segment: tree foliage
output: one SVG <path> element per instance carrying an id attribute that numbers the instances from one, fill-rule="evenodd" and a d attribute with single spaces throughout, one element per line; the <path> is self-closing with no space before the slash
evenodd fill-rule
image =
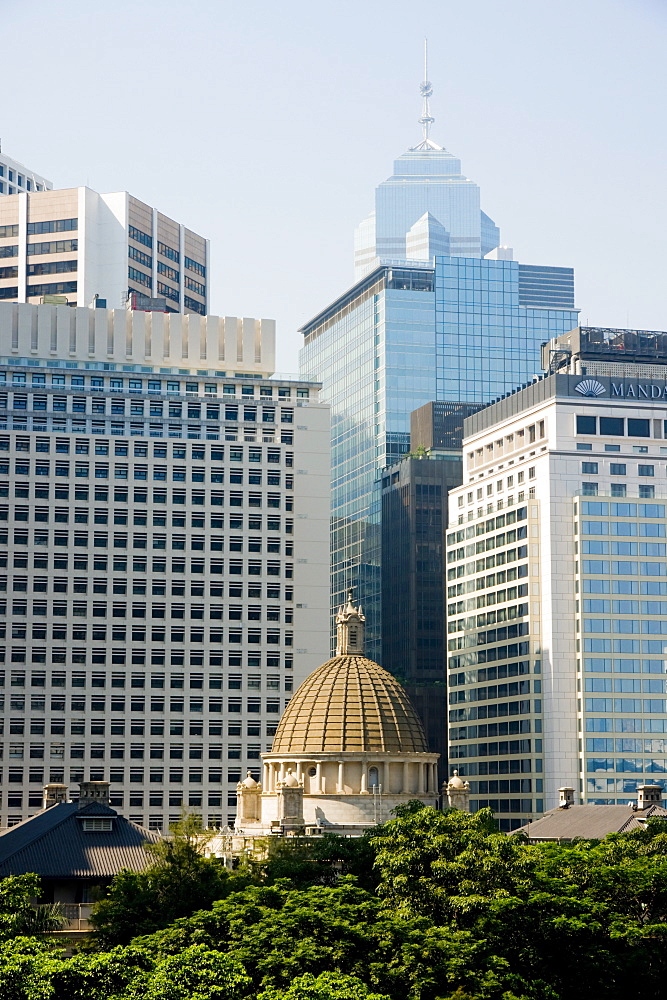
<path id="1" fill-rule="evenodd" d="M 230 873 L 218 859 L 204 857 L 208 837 L 202 830 L 199 818 L 191 815 L 172 826 L 170 837 L 145 846 L 153 858 L 153 863 L 142 872 L 122 871 L 114 880 L 107 896 L 97 902 L 93 909 L 92 918 L 98 940 L 106 946 L 125 944 L 137 936 L 148 934 L 167 926 L 175 920 L 211 906 L 214 901 L 224 897 L 232 888 L 246 884 L 249 880 L 246 875 Z"/>
<path id="2" fill-rule="evenodd" d="M 619 1000 L 629 994 L 661 994 L 667 974 L 667 831 L 664 822 L 653 822 L 632 834 L 608 836 L 605 840 L 536 845 L 500 834 L 487 810 L 472 816 L 454 811 L 443 814 L 414 802 L 362 841 L 283 844 L 250 873 L 230 874 L 203 857 L 195 826 L 187 824 L 157 850 L 145 881 L 125 872 L 114 881 L 105 932 L 98 932 L 97 950 L 67 957 L 59 947 L 41 937 L 16 937 L 39 885 L 33 875 L 0 883 L 0 987 L 1 1000 L 360 1000 Z M 106 951 L 105 935 L 129 938 L 138 929 L 152 931 Z M 127 928 L 121 932 L 124 905 Z"/>

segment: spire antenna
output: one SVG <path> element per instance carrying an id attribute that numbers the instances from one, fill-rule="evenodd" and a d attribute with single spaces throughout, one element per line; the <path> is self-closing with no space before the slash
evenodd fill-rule
<path id="1" fill-rule="evenodd" d="M 442 148 L 431 140 L 429 134 L 431 125 L 436 121 L 430 112 L 429 99 L 433 93 L 433 88 L 432 84 L 428 78 L 428 41 L 426 37 L 424 40 L 424 77 L 420 87 L 420 92 L 422 99 L 422 112 L 418 121 L 422 128 L 422 142 L 415 147 L 412 147 L 410 151 L 442 151 Z"/>

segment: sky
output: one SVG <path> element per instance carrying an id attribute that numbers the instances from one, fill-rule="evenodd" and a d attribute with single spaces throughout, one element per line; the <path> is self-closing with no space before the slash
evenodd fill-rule
<path id="1" fill-rule="evenodd" d="M 297 371 L 298 328 L 353 283 L 353 231 L 373 207 L 374 187 L 392 173 L 392 160 L 418 141 L 423 37 L 428 36 L 434 139 L 461 158 L 464 173 L 480 185 L 483 208 L 501 228 L 502 240 L 523 263 L 573 266 L 582 324 L 667 330 L 665 290 L 667 220 L 665 99 L 667 92 L 667 6 L 663 0 L 465 0 L 422 0 L 418 5 L 392 0 L 281 1 L 259 0 L 112 0 L 31 0 L 30 5 L 0 0 L 0 134 L 3 151 L 63 187 L 86 184 L 99 191 L 126 190 L 211 240 L 211 313 L 276 318 L 278 326 L 278 368 L 287 373 Z"/>

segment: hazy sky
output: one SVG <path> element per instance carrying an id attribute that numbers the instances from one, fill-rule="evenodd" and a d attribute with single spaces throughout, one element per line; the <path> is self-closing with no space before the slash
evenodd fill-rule
<path id="1" fill-rule="evenodd" d="M 667 329 L 665 300 L 667 11 L 664 0 L 477 0 L 410 3 L 394 0 L 283 1 L 117 0 L 33 0 L 29 5 L 0 0 L 0 132 L 3 150 L 63 187 L 87 184 L 100 191 L 127 190 L 211 240 L 212 312 L 277 318 L 280 369 L 296 370 L 297 328 L 353 283 L 352 248 L 354 226 L 372 209 L 374 187 L 392 172 L 392 160 L 419 139 L 422 38 L 429 37 L 435 139 L 462 159 L 463 171 L 481 186 L 483 208 L 501 227 L 502 239 L 524 263 L 574 266 L 582 323 Z"/>

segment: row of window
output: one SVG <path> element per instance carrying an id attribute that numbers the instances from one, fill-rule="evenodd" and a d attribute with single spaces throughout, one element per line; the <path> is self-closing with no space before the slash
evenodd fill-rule
<path id="1" fill-rule="evenodd" d="M 615 482 L 604 486 L 603 493 L 608 493 L 613 497 L 623 498 L 628 496 L 627 484 Z M 655 498 L 655 486 L 643 484 L 637 488 L 633 487 L 631 494 L 635 493 L 641 499 L 651 499 Z M 598 496 L 600 489 L 600 483 L 592 481 L 587 481 L 581 483 L 581 494 L 584 496 Z"/>
<path id="2" fill-rule="evenodd" d="M 50 295 L 63 295 L 76 293 L 78 285 L 76 281 L 61 282 L 27 285 L 26 294 L 28 297 L 32 297 Z"/>
<path id="3" fill-rule="evenodd" d="M 527 507 L 522 507 L 514 511 L 510 511 L 474 525 L 447 534 L 447 545 L 451 545 L 504 527 L 527 518 Z"/>
<path id="4" fill-rule="evenodd" d="M 472 468 L 494 459 L 504 457 L 528 445 L 544 439 L 546 436 L 545 421 L 541 420 L 536 423 L 517 430 L 494 442 L 487 443 L 485 447 L 477 449 L 473 452 L 469 452 L 466 456 L 468 467 Z"/>
<path id="5" fill-rule="evenodd" d="M 448 615 L 457 614 L 470 610 L 491 606 L 508 601 L 527 596 L 528 592 L 528 584 L 522 584 L 517 587 L 508 588 L 479 595 L 476 597 L 461 601 L 448 605 L 447 611 Z M 449 594 L 447 596 L 457 596 Z"/>
<path id="6" fill-rule="evenodd" d="M 605 673 L 613 672 L 626 673 L 638 673 L 661 674 L 667 673 L 667 661 L 659 659 L 646 659 L 642 660 L 634 658 L 611 659 L 596 657 L 583 660 L 586 672 Z"/>
<path id="7" fill-rule="evenodd" d="M 277 621 L 284 620 L 289 623 L 292 615 L 289 610 L 284 611 L 282 620 L 278 615 L 278 611 L 269 608 L 263 615 L 259 607 L 250 606 L 244 615 L 241 607 L 228 606 L 226 621 Z M 69 613 L 67 602 L 55 597 L 51 609 L 53 616 L 66 617 L 70 614 L 75 617 L 85 617 L 87 613 L 87 602 L 74 600 Z M 204 614 L 204 606 L 191 605 L 188 609 L 187 617 L 195 619 L 207 617 L 213 620 L 223 620 L 223 605 L 213 605 L 208 608 L 208 614 Z M 27 615 L 27 603 L 25 599 L 15 599 L 12 606 L 13 615 Z M 136 601 L 132 606 L 132 618 L 146 618 L 146 603 Z M 35 600 L 32 606 L 32 614 L 39 616 L 47 615 L 47 601 Z M 92 617 L 106 617 L 107 609 L 106 602 L 94 602 L 92 613 Z M 151 618 L 165 618 L 165 604 L 155 604 L 150 606 Z M 113 603 L 113 618 L 127 617 L 127 608 L 125 604 Z M 171 617 L 177 619 L 186 617 L 184 605 L 171 605 Z M 249 629 L 248 641 L 259 641 L 260 634 L 259 630 Z M 270 629 L 267 635 L 267 642 L 277 642 L 278 638 Z M 0 614 L 7 614 L 7 604 L 4 600 L 0 602 Z M 104 584 L 93 585 L 93 592 L 101 592 Z M 34 587 L 38 591 L 47 588 L 45 584 Z M 65 585 L 55 584 L 54 590 L 60 587 L 67 589 Z M 230 641 L 240 641 L 240 637 L 230 637 Z M 116 584 L 113 592 L 117 594 L 116 587 L 120 588 L 123 584 Z M 288 566 L 286 574 L 289 578 L 291 570 Z M 211 641 L 223 641 L 214 639 L 212 634 Z M 285 643 L 291 644 L 286 636 Z M 83 583 L 80 589 L 85 590 Z"/>
<path id="8" fill-rule="evenodd" d="M 129 378 L 74 375 L 67 377 L 63 374 L 51 373 L 50 384 L 54 386 L 70 386 L 75 389 L 88 387 L 93 390 L 120 392 L 141 393 L 170 395 L 175 394 L 190 396 L 217 396 L 220 383 L 215 384 L 191 382 L 148 380 Z M 222 395 L 229 396 L 255 397 L 255 385 L 246 385 L 222 384 Z M 0 382 L 10 381 L 9 374 L 13 384 L 27 385 L 27 373 L 15 371 L 10 373 L 3 369 L 0 373 Z M 33 386 L 46 385 L 46 374 L 42 372 L 31 372 L 31 382 Z M 278 400 L 290 400 L 292 393 L 292 387 L 278 386 L 277 395 Z M 259 385 L 259 397 L 275 398 L 273 386 Z M 310 390 L 306 388 L 296 388 L 296 394 L 298 399 L 308 399 Z M 243 419 L 256 420 L 251 408 Z M 222 378 L 226 377 L 225 371 L 215 374 Z M 238 414 L 225 419 L 238 419 Z"/>
<path id="9" fill-rule="evenodd" d="M 530 674 L 530 661 L 519 661 L 460 673 L 449 673 L 448 684 L 450 688 L 465 684 L 471 684 L 515 676 Z M 541 673 L 541 661 L 535 661 L 534 673 Z"/>
<path id="10" fill-rule="evenodd" d="M 143 671 L 133 671 L 129 678 L 126 673 L 115 671 L 110 676 L 110 687 L 116 689 L 125 689 L 127 685 L 134 689 L 143 689 L 149 686 L 153 690 L 163 691 L 167 685 L 167 678 L 164 672 L 151 672 L 150 677 Z M 183 690 L 186 686 L 193 690 L 222 690 L 224 683 L 223 673 L 172 673 L 168 677 L 170 689 Z M 280 691 L 280 674 L 271 674 L 263 678 L 261 674 L 243 674 L 229 673 L 227 677 L 227 687 L 231 690 L 241 690 L 244 686 L 249 690 L 261 690 L 263 682 L 267 690 Z M 88 687 L 103 689 L 107 686 L 108 673 L 98 669 L 91 671 L 72 670 L 70 679 L 72 688 L 80 689 Z M 10 711 L 24 711 L 26 706 L 26 694 L 18 693 L 17 689 L 25 687 L 26 675 L 23 670 L 12 670 L 10 676 L 12 691 L 9 701 Z M 30 711 L 45 711 L 46 695 L 41 693 L 30 695 Z M 31 671 L 31 687 L 46 688 L 47 671 Z M 50 705 L 52 711 L 65 711 L 65 694 L 51 694 Z M 65 688 L 66 675 L 64 671 L 51 671 L 51 679 L 54 687 Z M 113 649 L 111 655 L 113 663 L 125 664 L 128 653 L 123 649 Z M 131 650 L 132 663 L 144 664 L 146 660 L 145 651 Z M 74 650 L 71 657 L 77 662 L 86 663 L 86 650 Z M 32 658 L 45 663 L 46 651 L 33 648 Z M 292 691 L 292 678 L 286 677 L 283 688 L 287 691 Z M 84 697 L 78 690 L 72 697 L 79 704 Z M 92 699 L 97 705 L 104 696 L 95 694 Z M 272 663 L 278 666 L 280 658 L 270 657 Z M 3 710 L 5 706 L 4 692 L 1 696 Z M 60 650 L 61 662 L 65 656 L 64 650 Z"/>
<path id="11" fill-rule="evenodd" d="M 484 739 L 510 735 L 529 734 L 532 730 L 531 719 L 522 719 L 507 722 L 458 727 L 449 730 L 449 740 L 478 739 Z M 537 719 L 534 732 L 539 732 L 541 724 Z M 541 743 L 539 749 L 536 740 L 535 750 L 541 750 Z"/>
<path id="12" fill-rule="evenodd" d="M 27 235 L 35 235 L 70 231 L 74 231 L 78 229 L 78 218 L 67 219 L 53 220 L 38 222 L 28 222 L 27 227 Z"/>
<path id="13" fill-rule="evenodd" d="M 48 679 L 53 688 L 66 688 L 68 675 L 65 670 L 56 670 L 49 673 L 44 669 L 32 670 L 28 675 L 24 668 L 11 669 L 9 676 L 11 689 L 25 688 L 28 680 L 32 688 L 44 688 Z M 70 687 L 82 688 L 89 684 L 94 688 L 104 688 L 110 676 L 110 687 L 126 687 L 126 673 L 115 671 L 110 675 L 104 670 L 97 668 L 91 672 L 73 669 L 70 676 Z M 267 669 L 279 669 L 281 661 L 279 654 L 269 653 L 263 657 L 257 654 L 248 654 L 245 663 L 239 653 L 230 653 L 227 658 L 228 667 L 235 668 L 259 669 L 264 661 Z M 187 677 L 190 689 L 203 689 L 205 678 L 210 689 L 221 689 L 223 681 L 223 673 L 202 673 L 189 671 Z M 118 648 L 111 651 L 110 655 L 113 662 L 123 664 L 127 661 L 120 657 L 131 655 L 133 665 L 145 665 L 147 657 L 145 650 L 132 649 L 129 654 Z M 231 673 L 229 677 L 229 687 L 240 691 L 244 677 L 248 688 L 258 685 L 261 675 L 250 673 L 245 674 Z M 78 657 L 85 664 L 86 650 L 74 648 L 68 655 L 66 649 L 53 650 L 53 657 L 59 656 L 59 662 L 71 661 L 77 663 Z M 184 689 L 186 673 L 172 671 L 169 676 L 169 687 Z M 145 687 L 148 676 L 144 671 L 132 671 L 130 687 Z M 150 675 L 150 688 L 165 688 L 165 672 L 152 671 Z M 185 667 L 184 652 L 171 652 L 171 666 Z M 200 653 L 191 653 L 188 666 L 204 667 L 204 656 Z M 223 656 L 219 653 L 211 653 L 207 665 L 219 668 L 223 666 Z M 93 649 L 93 665 L 106 662 L 106 651 Z M 293 660 L 291 654 L 284 659 L 284 669 L 292 670 Z M 126 629 L 119 638 L 114 627 L 113 642 L 123 642 L 126 638 Z M 145 629 L 138 638 L 133 629 L 132 642 L 146 641 Z M 5 670 L 0 670 L 0 689 L 5 687 Z M 161 665 L 165 655 L 164 650 L 154 651 L 151 656 L 161 657 Z M 105 628 L 102 640 L 106 637 L 107 633 Z M 101 641 L 95 635 L 94 641 Z M 105 657 L 99 660 L 94 657 Z"/>
<path id="14" fill-rule="evenodd" d="M 228 471 L 226 476 L 224 467 L 210 469 L 181 466 L 154 466 L 150 469 L 144 465 L 135 465 L 131 468 L 126 465 L 116 465 L 110 468 L 107 463 L 95 463 L 92 471 L 88 462 L 78 462 L 70 467 L 70 462 L 62 460 L 54 462 L 53 467 L 48 460 L 38 460 L 32 465 L 28 460 L 16 459 L 12 468 L 9 462 L 0 459 L 0 475 L 9 475 L 12 471 L 17 477 L 30 476 L 33 469 L 35 476 L 71 478 L 90 478 L 91 472 L 96 480 L 113 478 L 117 480 L 151 481 L 163 481 L 224 484 L 226 477 L 230 484 L 243 485 L 245 476 L 242 470 L 234 472 Z M 288 452 L 283 453 L 269 449 L 265 460 L 270 463 L 280 463 L 282 457 L 287 468 L 293 467 L 293 455 Z M 251 449 L 247 457 L 250 462 L 262 462 L 262 454 L 255 455 Z M 233 462 L 243 462 L 242 453 L 233 453 L 234 457 L 230 454 L 229 460 Z M 248 479 L 248 483 L 257 485 L 257 480 Z M 501 559 L 499 555 L 495 560 L 501 565 Z M 494 565 L 487 560 L 487 565 Z M 507 561 L 511 561 L 508 553 Z"/>
<path id="15" fill-rule="evenodd" d="M 254 492 L 246 494 L 240 491 L 231 490 L 228 494 L 228 504 L 232 507 L 261 508 L 263 504 L 263 494 Z M 189 504 L 203 506 L 207 499 L 207 492 L 203 490 L 194 490 L 190 491 L 172 490 L 170 502 L 177 505 Z M 224 506 L 225 493 L 220 490 L 211 490 L 208 494 L 208 500 L 212 506 Z M 17 483 L 14 488 L 14 496 L 18 498 L 29 498 L 31 483 Z M 168 502 L 166 490 L 152 490 L 152 503 L 163 505 Z M 36 499 L 49 499 L 51 487 L 34 485 L 34 495 Z M 109 498 L 109 489 L 95 487 L 93 499 L 97 502 L 107 502 Z M 54 486 L 53 496 L 57 499 L 69 499 L 70 486 Z M 76 500 L 88 500 L 90 492 L 88 487 L 76 486 L 73 491 Z M 280 494 L 270 494 L 266 498 L 266 507 L 279 509 L 281 505 Z M 134 503 L 148 503 L 149 492 L 134 489 Z M 115 502 L 128 502 L 128 492 L 114 491 Z M 9 483 L 0 483 L 0 497 L 9 497 Z M 285 509 L 289 511 L 293 510 L 293 501 L 290 497 L 285 499 Z M 287 483 L 286 476 L 286 489 L 292 488 Z"/>
<path id="16" fill-rule="evenodd" d="M 132 266 L 128 266 L 128 276 L 129 280 L 133 281 L 150 289 L 152 285 L 152 279 L 150 275 L 138 270 Z"/>
<path id="17" fill-rule="evenodd" d="M 48 507 L 37 506 L 32 513 L 32 521 L 48 523 L 51 518 L 57 523 L 69 523 L 70 519 L 76 524 L 88 524 L 90 519 L 97 524 L 127 524 L 131 521 L 129 512 L 124 510 L 110 511 L 106 508 L 94 509 L 93 513 L 87 508 L 56 507 L 52 512 Z M 249 515 L 245 517 L 241 514 L 229 514 L 227 518 L 228 527 L 232 530 L 243 530 L 245 525 L 251 531 L 261 531 L 264 524 L 269 532 L 277 532 L 284 530 L 288 535 L 293 533 L 293 520 L 288 518 L 284 520 L 278 515 L 267 515 L 265 520 L 261 514 Z M 17 505 L 12 508 L 14 522 L 30 521 L 30 507 Z M 167 511 L 153 511 L 152 518 L 152 526 L 166 526 L 169 522 Z M 207 524 L 214 529 L 223 529 L 225 525 L 225 517 L 221 514 L 211 514 Z M 149 516 L 146 511 L 133 511 L 132 522 L 135 526 L 148 524 Z M 184 514 L 171 513 L 171 527 L 187 527 L 188 519 Z M 189 519 L 190 526 L 201 528 L 206 527 L 206 517 L 192 514 Z M 8 521 L 10 516 L 10 507 L 0 504 L 0 521 Z M 649 543 L 662 545 L 665 543 Z"/>
<path id="18" fill-rule="evenodd" d="M 26 248 L 27 256 L 66 253 L 78 251 L 78 239 L 62 240 L 34 243 L 29 243 Z"/>
<path id="19" fill-rule="evenodd" d="M 627 437 L 651 437 L 650 421 L 646 419 L 617 417 L 609 417 L 582 415 L 576 415 L 576 434 L 587 434 L 594 435 L 598 434 L 609 436 L 625 436 L 627 426 Z M 664 421 L 666 432 L 667 430 L 667 421 Z"/>
<path id="20" fill-rule="evenodd" d="M 615 739 L 611 738 L 586 738 L 586 752 L 605 753 L 656 753 L 667 755 L 667 740 L 663 738 L 642 739 L 628 738 Z M 663 759 L 663 767 L 665 766 Z"/>
<path id="21" fill-rule="evenodd" d="M 128 722 L 120 719 L 111 721 L 105 719 L 91 720 L 87 726 L 85 720 L 73 721 L 66 727 L 66 719 L 61 719 L 50 723 L 50 735 L 65 736 L 68 727 L 71 736 L 128 736 L 185 736 L 186 725 L 183 720 L 172 720 L 168 723 L 163 720 L 153 719 L 147 723 L 145 719 L 133 719 Z M 8 724 L 0 722 L 0 735 L 25 736 L 29 731 L 29 735 L 42 736 L 47 735 L 44 720 L 32 719 L 27 726 L 25 719 L 10 719 Z M 209 736 L 222 737 L 224 725 L 221 721 L 209 722 L 207 726 L 200 720 L 188 722 L 187 729 L 189 736 L 203 736 L 206 729 Z M 241 700 L 231 700 L 227 710 L 231 714 L 242 714 Z M 280 705 L 276 702 L 276 708 L 271 710 L 271 714 L 279 714 L 281 710 Z"/>
<path id="22" fill-rule="evenodd" d="M 509 660 L 529 655 L 529 641 L 518 642 L 485 649 L 471 649 L 460 655 L 452 656 L 448 659 L 450 669 L 458 669 L 486 663 L 493 663 L 498 660 Z"/>
<path id="23" fill-rule="evenodd" d="M 662 562 L 641 562 L 622 560 L 582 560 L 582 570 L 583 574 L 598 575 L 637 576 L 667 576 L 667 564 Z"/>
<path id="24" fill-rule="evenodd" d="M 581 463 L 582 473 L 586 475 L 597 475 L 599 471 L 599 462 L 585 461 Z M 640 477 L 655 477 L 655 466 L 652 464 L 638 464 L 637 469 L 637 475 Z M 627 476 L 627 463 L 610 463 L 609 470 L 609 475 Z"/>
<path id="25" fill-rule="evenodd" d="M 602 633 L 641 634 L 667 635 L 667 621 L 643 620 L 616 619 L 600 618 L 591 619 L 583 618 L 583 633 Z"/>
<path id="26" fill-rule="evenodd" d="M 450 619 L 448 623 L 448 632 L 451 634 L 460 631 L 473 629 L 526 616 L 528 615 L 528 603 L 523 604 L 514 605 L 485 613 L 471 616 L 461 619 Z"/>
<path id="27" fill-rule="evenodd" d="M 508 740 L 486 743 L 477 743 L 450 746 L 451 757 L 457 759 L 481 757 L 505 757 L 512 755 L 531 753 L 531 747 L 533 743 L 529 738 L 520 740 Z M 478 767 L 487 769 L 473 772 L 491 774 L 516 773 L 522 770 L 529 773 L 532 767 L 532 761 L 524 759 L 523 761 L 493 760 L 479 764 Z M 542 752 L 542 740 L 534 740 L 535 752 Z"/>
<path id="28" fill-rule="evenodd" d="M 657 694 L 667 693 L 667 681 L 663 678 L 652 678 L 641 680 L 637 678 L 624 678 L 586 677 L 584 691 L 594 693 L 634 693 Z"/>
<path id="29" fill-rule="evenodd" d="M 236 775 L 240 773 L 238 767 L 223 771 L 222 766 L 207 768 L 192 766 L 186 772 L 178 767 L 162 768 L 158 766 L 145 769 L 140 766 L 125 767 L 112 765 L 108 774 L 108 780 L 113 784 L 125 784 L 126 778 L 131 783 L 159 783 L 166 778 L 171 782 L 181 782 L 185 773 L 189 776 L 189 780 L 200 784 L 204 779 L 211 783 L 219 783 L 223 780 L 230 783 L 240 780 Z M 24 768 L 10 766 L 6 771 L 6 779 L 10 784 L 25 781 L 32 784 L 44 782 L 45 768 L 35 767 Z M 262 748 L 260 743 L 248 748 L 247 756 L 257 760 Z M 210 755 L 210 759 L 222 760 L 222 747 L 216 751 L 216 756 Z M 81 759 L 83 755 L 83 746 L 79 754 L 72 754 L 72 759 Z M 192 755 L 191 759 L 203 760 L 201 747 L 197 756 Z M 230 759 L 241 759 L 238 752 Z M 73 769 L 77 773 L 81 773 L 76 764 Z M 183 759 L 183 751 L 181 747 L 179 759 Z M 77 781 L 70 773 L 70 781 Z"/>
<path id="30" fill-rule="evenodd" d="M 239 422 L 239 408 L 234 405 L 227 405 L 222 413 L 219 405 L 208 404 L 204 413 L 199 403 L 190 403 L 185 407 L 180 403 L 169 403 L 166 409 L 161 401 L 151 400 L 146 411 L 144 400 L 135 400 L 76 397 L 61 395 L 48 396 L 34 395 L 29 396 L 15 391 L 10 409 L 21 409 L 100 413 L 145 415 L 174 418 L 203 419 L 230 422 Z M 274 424 L 276 420 L 275 409 L 265 407 L 261 415 L 263 424 Z M 257 409 L 245 407 L 241 420 L 251 423 L 257 423 Z M 293 424 L 293 411 L 282 410 L 280 414 L 280 424 Z M 7 397 L 3 394 L 0 398 L 0 406 L 7 409 Z"/>
<path id="31" fill-rule="evenodd" d="M 615 712 L 621 714 L 635 715 L 645 713 L 665 714 L 667 710 L 667 701 L 663 699 L 601 698 L 586 698 L 584 703 L 586 712 L 603 713 Z"/>
<path id="32" fill-rule="evenodd" d="M 248 583 L 246 587 L 238 582 L 229 582 L 226 589 L 229 597 L 242 598 L 244 594 L 251 599 L 261 599 L 263 591 L 262 585 L 255 582 Z M 187 591 L 185 582 L 152 579 L 151 585 L 152 595 L 166 595 L 170 589 L 172 596 L 185 596 Z M 224 596 L 225 586 L 221 583 L 211 583 L 207 584 L 191 582 L 189 586 L 189 594 L 194 597 L 203 597 L 208 590 L 209 596 L 220 598 Z M 267 600 L 280 599 L 283 592 L 286 603 L 293 601 L 293 588 L 288 584 L 283 589 L 279 583 L 272 582 L 266 584 L 265 593 Z M 26 590 L 28 577 L 14 577 L 12 586 L 15 591 Z M 135 593 L 146 593 L 147 587 L 146 581 L 133 578 L 132 587 Z M 75 577 L 71 586 L 75 593 L 87 585 L 86 578 Z M 133 563 L 129 568 L 135 573 L 146 572 L 146 563 L 142 560 L 137 560 L 137 566 Z M 103 579 L 93 578 L 93 592 L 102 592 L 101 588 L 105 585 Z M 66 586 L 66 578 L 56 577 L 52 586 L 54 590 Z M 34 577 L 34 590 L 41 590 L 46 578 Z M 117 587 L 128 586 L 126 581 L 115 580 L 109 585 L 115 593 Z M 7 587 L 7 578 L 3 576 L 0 581 L 3 592 Z M 75 571 L 81 569 L 78 559 L 73 561 Z M 55 570 L 69 567 L 59 566 L 59 560 L 52 565 Z M 126 561 L 125 573 L 129 569 Z M 84 569 L 89 568 L 86 562 Z M 144 588 L 137 591 L 133 588 Z M 284 610 L 286 616 L 289 610 Z"/>
<path id="33" fill-rule="evenodd" d="M 449 704 L 456 704 L 468 702 L 494 700 L 498 698 L 512 697 L 531 693 L 531 683 L 529 679 L 503 684 L 490 685 L 449 692 Z M 541 693 L 541 681 L 535 680 L 533 684 L 533 693 Z"/>
<path id="34" fill-rule="evenodd" d="M 654 601 L 618 600 L 611 601 L 603 599 L 583 599 L 583 613 L 607 614 L 611 613 L 618 614 L 627 614 L 660 615 L 667 616 L 667 601 Z"/>
<path id="35" fill-rule="evenodd" d="M 476 706 L 468 708 L 450 709 L 449 714 L 449 721 L 453 723 L 470 721 L 481 719 L 495 718 L 512 715 L 524 715 L 531 714 L 531 701 L 527 699 L 507 702 L 497 702 L 493 704 Z M 532 703 L 534 714 L 541 714 L 542 708 L 541 700 L 537 700 Z"/>
<path id="36" fill-rule="evenodd" d="M 68 261 L 45 262 L 29 265 L 27 269 L 28 276 L 42 275 L 47 274 L 72 272 L 77 270 L 77 260 L 70 260 Z M 18 277 L 18 266 L 0 267 L 0 279 L 10 279 Z"/>

